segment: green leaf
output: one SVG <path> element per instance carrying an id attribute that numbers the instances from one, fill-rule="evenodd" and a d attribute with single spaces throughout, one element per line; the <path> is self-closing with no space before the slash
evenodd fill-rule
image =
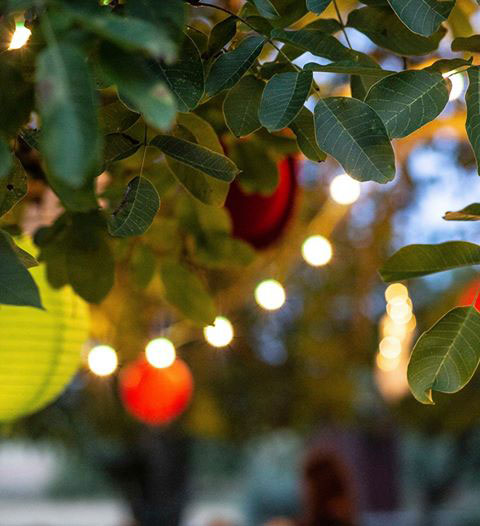
<path id="1" fill-rule="evenodd" d="M 99 155 L 101 148 L 101 138 L 98 125 L 96 95 L 91 74 L 82 53 L 70 44 L 64 42 L 61 46 L 51 45 L 41 52 L 37 58 L 36 79 L 37 100 L 42 124 L 42 132 L 40 136 L 40 148 L 46 162 L 48 173 L 55 179 L 72 188 L 79 188 L 97 174 Z"/>
<path id="2" fill-rule="evenodd" d="M 444 73 L 452 72 L 458 69 L 471 66 L 472 65 L 473 57 L 468 60 L 459 58 L 449 59 L 439 59 L 429 66 L 425 68 L 424 67 L 425 71 Z"/>
<path id="3" fill-rule="evenodd" d="M 410 245 L 402 248 L 389 258 L 380 271 L 381 276 L 384 281 L 389 282 L 418 277 L 461 267 L 480 264 L 480 246 L 472 243 L 460 241 L 451 241 L 435 245 L 419 244 Z"/>
<path id="4" fill-rule="evenodd" d="M 452 42 L 451 47 L 452 51 L 458 52 L 459 51 L 480 52 L 480 35 L 475 35 L 468 37 L 461 37 L 455 38 Z"/>
<path id="5" fill-rule="evenodd" d="M 412 353 L 407 372 L 409 384 L 413 394 L 418 401 L 425 404 L 433 404 L 432 390 L 444 393 L 454 393 L 459 391 L 470 381 L 478 366 L 480 359 L 480 315 L 474 307 L 458 307 L 451 310 L 430 329 L 423 334 L 417 342 Z"/>
<path id="6" fill-rule="evenodd" d="M 66 265 L 68 280 L 75 292 L 87 301 L 93 303 L 100 303 L 112 288 L 114 281 L 114 261 L 113 256 L 105 236 L 105 221 L 97 210 L 86 214 L 72 214 L 70 224 L 66 234 L 65 246 L 66 258 Z"/>
<path id="7" fill-rule="evenodd" d="M 127 51 L 138 51 L 143 52 L 155 58 L 163 58 L 170 61 L 174 59 L 176 52 L 176 45 L 168 37 L 166 33 L 148 21 L 137 18 L 125 16 L 119 16 L 112 14 L 96 14 L 78 7 L 68 9 L 68 14 L 88 30 L 111 42 Z"/>
<path id="8" fill-rule="evenodd" d="M 374 64 L 363 64 L 357 61 L 349 59 L 330 63 L 331 64 L 321 65 L 317 63 L 308 63 L 304 66 L 304 70 L 319 72 L 327 72 L 340 74 L 357 75 L 380 78 L 396 73 L 395 71 L 385 70 Z"/>
<path id="9" fill-rule="evenodd" d="M 136 153 L 140 146 L 140 142 L 124 133 L 112 133 L 105 136 L 104 155 L 104 161 L 106 165 L 113 163 L 126 158 Z"/>
<path id="10" fill-rule="evenodd" d="M 66 209 L 72 212 L 87 212 L 98 208 L 98 204 L 95 193 L 94 186 L 95 180 L 90 180 L 83 186 L 72 191 L 71 187 L 62 182 L 62 181 L 49 178 L 49 184 L 52 189 L 59 198 Z"/>
<path id="11" fill-rule="evenodd" d="M 140 116 L 139 114 L 131 111 L 120 101 L 115 101 L 105 105 L 100 108 L 100 120 L 104 133 L 117 133 L 125 131 L 136 123 Z"/>
<path id="12" fill-rule="evenodd" d="M 446 212 L 444 216 L 444 220 L 469 221 L 476 221 L 480 220 L 480 203 L 473 203 L 459 211 L 451 212 Z"/>
<path id="13" fill-rule="evenodd" d="M 473 66 L 468 69 L 469 85 L 465 97 L 467 110 L 466 127 L 467 134 L 477 161 L 477 170 L 480 174 L 480 66 Z"/>
<path id="14" fill-rule="evenodd" d="M 352 98 L 340 97 L 331 97 L 319 100 L 315 108 L 315 126 L 317 143 L 320 148 L 334 157 L 343 167 L 350 176 L 361 181 L 368 181 L 372 180 L 381 183 L 385 183 L 393 179 L 395 175 L 395 162 L 393 150 L 384 126 L 381 120 L 372 108 L 363 102 Z"/>
<path id="15" fill-rule="evenodd" d="M 232 40 L 236 33 L 237 27 L 237 18 L 233 16 L 229 16 L 214 26 L 211 31 L 208 39 L 207 52 L 207 56 L 212 56 L 221 50 Z"/>
<path id="16" fill-rule="evenodd" d="M 299 113 L 310 91 L 313 75 L 311 72 L 304 71 L 300 72 L 287 72 L 274 75 L 267 84 L 263 93 L 259 110 L 259 119 L 262 125 L 266 127 L 270 132 L 274 131 L 278 131 L 288 126 L 295 118 Z"/>
<path id="17" fill-rule="evenodd" d="M 326 155 L 318 146 L 315 136 L 315 128 L 313 115 L 307 108 L 303 107 L 300 112 L 290 125 L 291 130 L 295 133 L 298 145 L 303 154 L 309 159 L 316 162 L 320 162 L 326 160 Z"/>
<path id="18" fill-rule="evenodd" d="M 19 306 L 29 306 L 43 309 L 38 289 L 31 275 L 20 258 L 16 247 L 11 237 L 4 231 L 0 229 L 0 304 Z"/>
<path id="19" fill-rule="evenodd" d="M 225 182 L 231 182 L 239 172 L 235 164 L 226 157 L 200 145 L 177 137 L 164 135 L 158 135 L 151 140 L 150 145 L 155 146 L 160 149 L 163 153 L 210 176 Z"/>
<path id="20" fill-rule="evenodd" d="M 404 137 L 436 118 L 442 112 L 449 100 L 449 81 L 439 73 L 432 73 L 420 70 L 411 70 L 398 73 L 388 76 L 374 84 L 368 93 L 365 102 L 373 108 L 379 116 L 384 124 L 390 138 L 397 138 Z"/>
<path id="21" fill-rule="evenodd" d="M 425 36 L 430 36 L 438 30 L 442 22 L 446 21 L 455 4 L 455 0 L 443 0 L 439 1 L 435 0 L 388 0 L 389 4 L 403 23 L 413 32 Z"/>
<path id="22" fill-rule="evenodd" d="M 271 33 L 271 38 L 289 44 L 320 57 L 322 57 L 333 61 L 348 60 L 358 55 L 358 53 L 351 50 L 343 45 L 334 37 L 319 30 L 313 29 L 290 30 L 274 29 Z"/>
<path id="23" fill-rule="evenodd" d="M 244 267 L 250 264 L 255 258 L 255 251 L 249 244 L 241 240 L 232 238 L 227 234 L 218 232 L 204 236 L 201 243 L 197 243 L 192 256 L 197 264 L 214 269 L 232 268 Z"/>
<path id="24" fill-rule="evenodd" d="M 274 4 L 269 0 L 249 0 L 255 5 L 260 15 L 264 17 L 269 19 L 276 18 L 280 16 L 280 14 Z"/>
<path id="25" fill-rule="evenodd" d="M 174 176 L 190 194 L 204 204 L 219 207 L 223 206 L 230 186 L 226 182 L 215 179 L 194 168 L 167 156 L 167 163 L 168 167 Z M 193 140 L 202 146 L 223 155 L 223 148 L 214 130 L 210 124 L 193 113 L 178 114 L 176 122 L 180 125 L 175 131 L 175 136 L 188 140 Z"/>
<path id="26" fill-rule="evenodd" d="M 162 35 L 163 39 L 168 38 L 175 46 L 182 42 L 183 38 L 183 32 L 186 21 L 186 6 L 183 0 L 168 0 L 168 2 L 161 1 L 141 0 L 126 3 L 126 9 L 129 14 L 147 21 L 155 26 Z"/>
<path id="27" fill-rule="evenodd" d="M 7 176 L 11 169 L 12 165 L 12 155 L 8 146 L 1 138 L 0 140 L 0 180 Z"/>
<path id="28" fill-rule="evenodd" d="M 159 73 L 174 96 L 176 101 L 178 110 L 182 112 L 192 111 L 200 101 L 204 94 L 205 84 L 203 64 L 201 59 L 200 52 L 191 38 L 186 35 L 179 53 L 178 59 L 171 65 L 159 62 L 155 64 L 154 71 L 158 70 Z"/>
<path id="29" fill-rule="evenodd" d="M 20 161 L 15 157 L 13 157 L 13 166 L 7 176 L 0 179 L 0 217 L 7 213 L 18 202 L 24 198 L 27 192 L 27 178 L 23 167 Z"/>
<path id="30" fill-rule="evenodd" d="M 431 53 L 437 49 L 440 41 L 446 34 L 446 30 L 442 25 L 434 34 L 429 37 L 422 36 L 411 32 L 397 17 L 391 9 L 383 7 L 367 7 L 352 11 L 349 15 L 347 25 L 363 33 L 377 45 L 400 55 L 423 55 Z"/>
<path id="31" fill-rule="evenodd" d="M 155 76 L 147 62 L 140 57 L 127 54 L 115 47 L 104 45 L 100 51 L 101 64 L 104 71 L 117 87 L 119 94 L 133 104 L 137 110 L 141 112 L 146 122 L 155 128 L 162 130 L 170 128 L 175 117 L 176 109 L 175 101 L 162 80 Z"/>
<path id="32" fill-rule="evenodd" d="M 215 318 L 216 314 L 216 308 L 213 301 L 202 281 L 191 271 L 178 261 L 167 260 L 162 262 L 160 266 L 160 273 L 165 289 L 165 295 L 166 299 L 171 305 L 175 307 L 185 316 L 194 322 L 202 326 L 211 324 Z"/>
<path id="33" fill-rule="evenodd" d="M 274 192 L 278 185 L 279 177 L 277 165 L 274 159 L 266 153 L 265 149 L 262 144 L 253 140 L 248 141 L 239 141 L 232 144 L 229 154 L 232 159 L 238 166 L 242 173 L 237 177 L 237 182 L 246 193 L 259 193 L 265 195 L 270 195 Z"/>
<path id="34" fill-rule="evenodd" d="M 225 122 L 232 133 L 237 137 L 243 137 L 248 135 L 259 129 L 261 126 L 258 115 L 260 104 L 265 83 L 252 75 L 247 75 L 234 87 L 228 93 L 224 100 L 223 107 Z"/>
<path id="35" fill-rule="evenodd" d="M 261 52 L 265 42 L 265 38 L 258 36 L 250 36 L 241 41 L 235 50 L 226 53 L 217 58 L 211 67 L 206 82 L 206 91 L 207 95 L 212 96 L 224 90 L 232 87 L 237 83 L 253 64 Z"/>
<path id="36" fill-rule="evenodd" d="M 332 0 L 306 0 L 306 5 L 308 10 L 317 14 L 322 14 L 324 10 L 328 7 L 331 1 Z"/>
<path id="37" fill-rule="evenodd" d="M 146 245 L 136 245 L 130 262 L 131 273 L 135 283 L 139 288 L 144 289 L 149 285 L 155 274 L 156 269 L 157 257 L 156 255 L 150 247 Z"/>
<path id="38" fill-rule="evenodd" d="M 33 93 L 32 84 L 24 79 L 22 73 L 20 64 L 16 67 L 5 60 L 1 60 L 0 65 L 0 104 L 1 111 L 0 114 L 0 135 L 7 137 L 15 136 L 20 126 L 28 121 L 29 116 L 33 107 Z M 0 49 L 4 48 L 0 44 Z"/>
<path id="39" fill-rule="evenodd" d="M 150 181 L 144 177 L 137 176 L 129 182 L 123 200 L 113 213 L 108 224 L 108 228 L 111 235 L 118 237 L 122 237 L 137 236 L 143 234 L 151 225 L 160 207 L 160 199 L 157 191 Z"/>

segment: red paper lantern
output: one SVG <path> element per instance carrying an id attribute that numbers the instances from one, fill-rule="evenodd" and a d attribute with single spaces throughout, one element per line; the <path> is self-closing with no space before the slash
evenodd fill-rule
<path id="1" fill-rule="evenodd" d="M 234 236 L 248 242 L 257 248 L 265 248 L 276 241 L 283 233 L 293 211 L 298 187 L 297 182 L 298 161 L 294 157 L 289 157 L 278 163 L 279 183 L 273 194 L 266 196 L 258 194 L 246 194 L 236 182 L 232 183 L 226 202 L 226 207 L 229 211 L 232 220 Z"/>
<path id="2" fill-rule="evenodd" d="M 460 296 L 458 300 L 458 306 L 468 306 L 472 305 L 475 300 L 475 308 L 480 312 L 480 296 L 479 292 L 480 288 L 480 279 L 475 279 L 467 286 Z"/>
<path id="3" fill-rule="evenodd" d="M 186 408 L 192 396 L 193 390 L 193 379 L 190 370 L 184 361 L 178 359 L 170 366 L 166 368 L 156 368 L 151 365 L 142 357 L 125 368 L 122 372 L 120 378 L 120 392 L 125 406 L 130 413 L 140 421 L 153 425 L 166 424 L 181 414 Z"/>

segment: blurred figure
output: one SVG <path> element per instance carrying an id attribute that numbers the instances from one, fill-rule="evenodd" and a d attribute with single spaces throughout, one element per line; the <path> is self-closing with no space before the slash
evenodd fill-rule
<path id="1" fill-rule="evenodd" d="M 349 479 L 344 466 L 335 455 L 315 448 L 308 454 L 304 467 L 302 484 L 303 512 L 300 519 L 295 525 L 299 526 L 355 526 L 353 497 Z"/>

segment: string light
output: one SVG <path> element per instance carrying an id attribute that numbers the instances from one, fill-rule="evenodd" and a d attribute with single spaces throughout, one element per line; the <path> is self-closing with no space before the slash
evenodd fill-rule
<path id="1" fill-rule="evenodd" d="M 16 23 L 16 27 L 11 40 L 8 50 L 15 50 L 19 49 L 25 45 L 29 39 L 31 35 L 31 31 L 22 23 Z"/>
<path id="2" fill-rule="evenodd" d="M 213 325 L 206 326 L 203 330 L 206 341 L 211 345 L 219 348 L 224 347 L 230 344 L 233 339 L 234 335 L 233 327 L 230 321 L 226 318 L 222 316 L 218 316 L 215 320 Z"/>
<path id="3" fill-rule="evenodd" d="M 328 239 L 320 235 L 315 235 L 307 238 L 302 245 L 302 255 L 305 261 L 309 264 L 316 267 L 326 265 L 331 260 L 333 252 L 331 244 Z"/>
<path id="4" fill-rule="evenodd" d="M 88 355 L 88 366 L 93 373 L 98 376 L 109 376 L 118 368 L 118 358 L 115 349 L 107 345 L 98 345 L 91 349 Z"/>
<path id="5" fill-rule="evenodd" d="M 161 337 L 151 340 L 147 345 L 145 349 L 146 360 L 154 367 L 159 368 L 168 368 L 173 364 L 176 358 L 176 351 L 174 345 L 169 339 Z"/>
<path id="6" fill-rule="evenodd" d="M 349 205 L 357 201 L 360 195 L 361 191 L 360 183 L 346 174 L 335 176 L 330 185 L 330 194 L 333 200 L 338 203 L 344 205 Z"/>
<path id="7" fill-rule="evenodd" d="M 379 349 L 380 353 L 386 358 L 392 359 L 397 357 L 400 355 L 402 348 L 401 341 L 397 337 L 391 336 L 387 336 L 382 339 L 379 345 Z"/>
<path id="8" fill-rule="evenodd" d="M 261 281 L 256 288 L 254 293 L 256 301 L 260 307 L 271 311 L 276 310 L 282 307 L 286 300 L 286 294 L 283 286 L 277 281 L 272 279 Z"/>

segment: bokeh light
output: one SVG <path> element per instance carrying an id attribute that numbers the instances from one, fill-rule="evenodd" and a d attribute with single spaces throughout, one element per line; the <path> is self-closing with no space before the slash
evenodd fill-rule
<path id="1" fill-rule="evenodd" d="M 359 199 L 361 191 L 360 183 L 346 174 L 335 176 L 330 185 L 330 194 L 333 200 L 338 203 L 344 205 L 352 204 Z"/>
<path id="2" fill-rule="evenodd" d="M 379 353 L 376 357 L 376 362 L 377 366 L 381 371 L 385 372 L 389 372 L 395 370 L 399 366 L 400 362 L 400 355 L 393 358 L 388 358 L 383 355 Z"/>
<path id="3" fill-rule="evenodd" d="M 218 316 L 215 320 L 213 325 L 206 326 L 203 330 L 206 341 L 211 345 L 215 347 L 224 347 L 230 344 L 233 339 L 234 335 L 233 327 L 230 321 L 226 318 L 222 316 Z"/>
<path id="4" fill-rule="evenodd" d="M 394 283 L 389 285 L 385 291 L 385 298 L 387 302 L 389 302 L 397 298 L 408 298 L 409 294 L 406 286 L 400 283 Z"/>
<path id="5" fill-rule="evenodd" d="M 23 23 L 17 23 L 16 28 L 14 32 L 8 49 L 13 50 L 19 49 L 25 45 L 29 39 L 31 35 L 31 31 L 25 27 Z"/>
<path id="6" fill-rule="evenodd" d="M 281 283 L 273 279 L 261 281 L 256 288 L 254 293 L 256 301 L 260 307 L 271 311 L 276 310 L 282 307 L 286 300 L 286 295 L 285 290 Z"/>
<path id="7" fill-rule="evenodd" d="M 172 342 L 166 338 L 162 337 L 151 340 L 147 345 L 145 349 L 145 355 L 147 360 L 153 367 L 160 368 L 166 368 L 171 366 L 174 362 L 176 358 L 176 351 Z"/>
<path id="8" fill-rule="evenodd" d="M 402 348 L 401 341 L 397 337 L 391 336 L 385 336 L 381 341 L 379 345 L 379 350 L 380 354 L 387 358 L 392 359 L 399 356 L 401 353 Z"/>
<path id="9" fill-rule="evenodd" d="M 302 245 L 302 256 L 307 263 L 315 267 L 325 265 L 331 260 L 333 252 L 331 244 L 328 239 L 320 235 L 315 235 L 307 238 Z"/>
<path id="10" fill-rule="evenodd" d="M 457 100 L 463 93 L 465 86 L 465 78 L 464 74 L 457 73 L 452 75 L 448 77 L 451 82 L 451 89 L 449 99 L 451 101 Z"/>
<path id="11" fill-rule="evenodd" d="M 88 366 L 93 373 L 98 376 L 107 376 L 112 374 L 118 368 L 118 359 L 116 351 L 111 346 L 105 345 L 98 345 L 91 349 L 88 355 Z"/>

